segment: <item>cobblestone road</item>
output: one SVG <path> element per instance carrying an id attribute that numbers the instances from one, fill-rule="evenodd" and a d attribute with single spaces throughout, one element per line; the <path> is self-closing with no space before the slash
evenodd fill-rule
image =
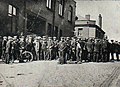
<path id="1" fill-rule="evenodd" d="M 60 65 L 55 61 L 39 61 L 35 62 L 27 63 L 16 64 L 18 63 L 12 64 L 8 64 L 10 65 L 4 64 L 0 64 L 0 87 L 120 87 L 120 64 L 119 62 L 111 63 L 92 63 L 74 64 Z"/>

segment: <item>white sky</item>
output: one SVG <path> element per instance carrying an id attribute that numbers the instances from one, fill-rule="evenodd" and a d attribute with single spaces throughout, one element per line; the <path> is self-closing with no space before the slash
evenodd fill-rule
<path id="1" fill-rule="evenodd" d="M 102 14 L 103 20 L 103 29 L 106 33 L 106 34 L 109 38 L 110 39 L 119 40 L 120 42 L 120 1 L 118 0 L 74 0 L 78 3 L 75 4 L 77 5 L 76 10 L 76 14 L 79 18 L 79 16 L 83 16 L 83 18 L 86 14 L 90 14 L 91 15 L 91 19 L 95 19 L 97 22 L 98 24 L 98 15 L 101 14 Z"/>

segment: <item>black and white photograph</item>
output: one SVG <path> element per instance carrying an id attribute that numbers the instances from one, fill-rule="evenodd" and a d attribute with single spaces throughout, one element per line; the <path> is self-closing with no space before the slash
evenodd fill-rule
<path id="1" fill-rule="evenodd" d="M 120 0 L 0 0 L 0 87 L 120 87 Z"/>

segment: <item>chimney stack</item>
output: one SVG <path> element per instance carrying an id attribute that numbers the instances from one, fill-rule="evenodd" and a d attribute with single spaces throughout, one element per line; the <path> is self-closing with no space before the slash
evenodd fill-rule
<path id="1" fill-rule="evenodd" d="M 88 20 L 90 20 L 90 15 L 88 14 L 89 15 L 85 15 L 85 18 Z"/>
<path id="2" fill-rule="evenodd" d="M 99 14 L 99 25 L 101 29 L 102 27 L 102 16 L 103 15 Z"/>

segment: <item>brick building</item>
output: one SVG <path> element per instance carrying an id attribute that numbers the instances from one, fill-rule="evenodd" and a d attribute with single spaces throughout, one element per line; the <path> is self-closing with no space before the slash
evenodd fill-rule
<path id="1" fill-rule="evenodd" d="M 73 0 L 3 0 L 1 1 L 0 2 L 0 34 L 3 35 L 19 35 L 20 33 L 29 34 L 36 34 L 41 36 L 45 35 L 50 36 L 58 36 L 56 37 L 65 36 L 73 36 L 74 33 L 73 32 L 75 24 L 75 16 L 76 2 Z"/>
<path id="2" fill-rule="evenodd" d="M 86 37 L 86 39 L 90 38 L 94 38 L 103 39 L 105 34 L 105 33 L 102 29 L 102 17 L 103 16 L 99 15 L 99 25 L 96 25 L 96 21 L 95 20 L 91 20 L 90 17 L 90 15 L 86 15 L 84 19 L 84 17 L 80 17 L 79 20 L 78 19 L 75 23 L 75 36 L 85 39 Z"/>

